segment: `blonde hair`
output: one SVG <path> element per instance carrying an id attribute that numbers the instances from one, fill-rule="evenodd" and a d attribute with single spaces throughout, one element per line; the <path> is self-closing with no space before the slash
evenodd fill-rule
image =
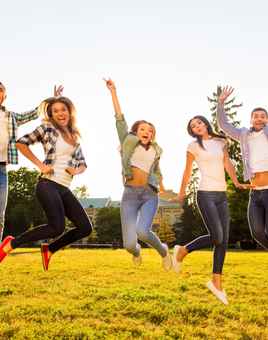
<path id="1" fill-rule="evenodd" d="M 44 100 L 39 106 L 38 111 L 41 117 L 43 117 L 43 121 L 52 123 L 56 128 L 60 130 L 61 133 L 65 134 L 65 132 L 54 120 L 52 116 L 52 108 L 53 104 L 57 103 L 61 103 L 65 105 L 67 107 L 70 117 L 67 127 L 71 135 L 75 142 L 77 142 L 78 138 L 81 136 L 79 130 L 76 125 L 76 110 L 74 106 L 74 105 L 70 99 L 66 97 L 61 96 L 59 97 L 51 97 Z"/>

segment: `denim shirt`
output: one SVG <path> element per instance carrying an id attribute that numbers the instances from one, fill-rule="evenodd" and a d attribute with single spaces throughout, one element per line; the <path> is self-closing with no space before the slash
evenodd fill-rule
<path id="1" fill-rule="evenodd" d="M 248 136 L 251 134 L 251 130 L 244 127 L 240 128 L 234 127 L 228 120 L 227 114 L 224 109 L 224 105 L 218 103 L 217 110 L 217 122 L 220 128 L 228 135 L 235 140 L 240 142 L 242 159 L 243 163 L 243 173 L 245 181 L 250 180 L 254 174 L 251 170 L 249 160 L 250 159 L 249 150 Z M 268 140 L 268 126 L 266 125 L 263 130 Z"/>
<path id="2" fill-rule="evenodd" d="M 133 178 L 133 175 L 131 166 L 130 161 L 135 149 L 140 143 L 139 138 L 135 135 L 128 132 L 128 127 L 123 115 L 119 116 L 116 116 L 116 124 L 117 132 L 119 137 L 121 149 L 122 172 L 124 180 L 124 184 L 128 180 Z M 158 146 L 159 145 L 155 142 L 150 143 L 156 152 L 155 158 L 150 170 L 148 178 L 148 184 L 158 189 L 162 176 L 160 169 L 159 164 L 160 157 L 162 153 L 162 149 Z"/>

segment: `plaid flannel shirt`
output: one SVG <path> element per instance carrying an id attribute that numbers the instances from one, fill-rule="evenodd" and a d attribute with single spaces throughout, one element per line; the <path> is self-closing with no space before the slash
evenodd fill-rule
<path id="1" fill-rule="evenodd" d="M 42 143 L 46 157 L 43 163 L 47 165 L 53 165 L 55 161 L 56 151 L 56 145 L 57 139 L 59 135 L 56 128 L 49 122 L 45 122 L 39 126 L 31 133 L 27 134 L 20 138 L 17 142 L 27 145 L 31 145 L 40 142 Z M 70 161 L 68 162 L 68 166 L 75 168 L 79 167 L 83 165 L 87 167 L 86 163 L 80 144 L 77 143 L 73 153 L 72 153 Z"/>
<path id="2" fill-rule="evenodd" d="M 17 113 L 10 111 L 6 111 L 5 107 L 1 106 L 0 109 L 1 110 L 5 112 L 8 118 L 8 131 L 9 135 L 8 152 L 8 163 L 11 164 L 18 164 L 18 152 L 16 147 L 17 131 L 19 126 L 24 124 L 30 121 L 38 118 L 38 113 L 37 108 L 33 110 L 24 112 L 25 113 Z"/>

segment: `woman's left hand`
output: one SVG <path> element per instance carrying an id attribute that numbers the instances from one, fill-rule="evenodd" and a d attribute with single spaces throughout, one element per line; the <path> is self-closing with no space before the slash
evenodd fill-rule
<path id="1" fill-rule="evenodd" d="M 237 182 L 238 183 L 234 183 L 235 187 L 242 190 L 254 189 L 256 187 L 255 185 L 243 183 Z"/>

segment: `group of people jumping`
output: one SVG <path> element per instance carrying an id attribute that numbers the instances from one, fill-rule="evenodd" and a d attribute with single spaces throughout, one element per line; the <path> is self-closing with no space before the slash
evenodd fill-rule
<path id="1" fill-rule="evenodd" d="M 120 207 L 123 243 L 124 247 L 132 256 L 134 264 L 138 266 L 142 263 L 141 247 L 138 241 L 144 242 L 155 249 L 161 255 L 163 268 L 169 271 L 172 267 L 179 274 L 184 259 L 190 252 L 204 248 L 214 247 L 212 279 L 206 284 L 208 288 L 223 304 L 228 304 L 227 296 L 222 284 L 222 271 L 229 238 L 229 213 L 226 192 L 225 170 L 238 189 L 251 189 L 248 210 L 248 220 L 252 237 L 264 248 L 268 250 L 268 113 L 264 108 L 258 107 L 251 112 L 251 128 L 237 128 L 230 123 L 224 108 L 225 101 L 234 92 L 232 87 L 224 87 L 219 97 L 217 111 L 217 120 L 219 128 L 231 138 L 240 142 L 244 171 L 244 180 L 251 184 L 239 183 L 234 166 L 229 157 L 226 136 L 214 132 L 208 120 L 203 116 L 196 116 L 190 119 L 187 129 L 193 140 L 188 146 L 186 154 L 186 164 L 179 192 L 175 200 L 181 203 L 185 200 L 187 186 L 191 177 L 193 162 L 196 162 L 201 174 L 196 199 L 200 214 L 207 229 L 208 233 L 195 239 L 186 245 L 176 245 L 171 257 L 167 244 L 162 243 L 158 236 L 152 231 L 152 223 L 158 207 L 158 200 L 165 192 L 162 175 L 159 164 L 162 150 L 155 140 L 156 132 L 153 124 L 145 120 L 136 121 L 129 130 L 118 99 L 115 83 L 110 78 L 104 82 L 110 92 L 115 113 L 116 127 L 120 144 L 124 190 Z M 18 150 L 40 170 L 40 176 L 36 188 L 36 195 L 47 217 L 47 224 L 39 226 L 14 237 L 10 235 L 6 236 L 0 245 L 0 263 L 13 250 L 21 245 L 36 241 L 53 240 L 49 243 L 41 242 L 41 255 L 44 270 L 47 270 L 52 256 L 56 251 L 89 235 L 92 230 L 92 224 L 80 203 L 69 188 L 73 177 L 84 172 L 87 166 L 79 141 L 80 133 L 76 123 L 76 110 L 71 100 L 62 95 L 63 86 L 54 87 L 54 96 L 46 99 L 34 110 L 23 113 L 16 113 L 9 111 L 2 105 L 6 97 L 6 87 L 0 82 L 0 236 L 2 240 L 8 191 L 7 164 L 18 164 Z M 41 116 L 43 123 L 32 132 L 17 139 L 17 127 Z M 46 158 L 42 162 L 31 150 L 30 146 L 41 142 Z M 74 227 L 65 231 L 65 216 L 73 223 Z"/>

